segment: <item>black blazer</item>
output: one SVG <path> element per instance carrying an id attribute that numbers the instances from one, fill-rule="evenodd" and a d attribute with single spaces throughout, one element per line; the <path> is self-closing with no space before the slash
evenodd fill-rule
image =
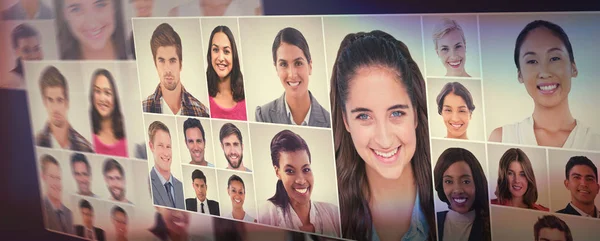
<path id="1" fill-rule="evenodd" d="M 472 241 L 487 240 L 483 238 L 486 236 L 492 235 L 484 233 L 483 227 L 483 223 L 481 219 L 478 214 L 477 214 L 470 232 L 468 241 Z M 444 211 L 442 212 L 438 212 L 437 214 L 438 226 L 438 232 L 439 240 L 437 241 L 443 241 L 444 227 L 445 220 L 447 215 L 448 211 Z M 490 238 L 486 239 L 490 241 Z"/>
<path id="2" fill-rule="evenodd" d="M 574 209 L 569 202 L 565 208 L 557 211 L 557 213 L 569 214 L 574 215 L 581 216 L 581 214 Z"/>
<path id="3" fill-rule="evenodd" d="M 220 216 L 220 211 L 218 202 L 212 200 L 208 200 L 207 198 L 208 207 L 210 210 L 210 214 L 213 215 Z M 197 198 L 189 198 L 185 200 L 186 204 L 186 210 L 190 211 L 199 212 L 197 209 Z"/>
<path id="4" fill-rule="evenodd" d="M 105 237 L 104 232 L 102 229 L 95 227 L 94 226 L 94 230 L 96 238 L 99 241 L 105 241 Z M 85 230 L 84 226 L 80 225 L 76 225 L 75 227 L 76 235 L 81 237 L 85 238 L 84 230 Z"/>

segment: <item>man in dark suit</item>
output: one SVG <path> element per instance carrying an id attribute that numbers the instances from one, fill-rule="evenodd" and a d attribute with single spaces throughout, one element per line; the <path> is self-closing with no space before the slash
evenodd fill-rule
<path id="1" fill-rule="evenodd" d="M 163 123 L 159 121 L 155 121 L 150 124 L 148 131 L 149 137 L 149 143 L 150 149 L 153 155 L 154 166 L 150 172 L 153 200 L 155 205 L 159 205 L 181 209 L 185 209 L 184 204 L 183 185 L 178 179 L 174 177 L 170 171 L 172 160 L 171 138 L 168 127 Z"/>
<path id="2" fill-rule="evenodd" d="M 52 230 L 69 234 L 73 234 L 73 222 L 71 210 L 62 203 L 62 175 L 59 163 L 53 156 L 47 154 L 40 157 L 40 164 L 42 172 L 40 177 L 43 181 L 46 192 L 43 202 L 44 216 L 45 225 L 48 230 Z"/>
<path id="3" fill-rule="evenodd" d="M 556 212 L 567 214 L 596 218 L 600 218 L 600 212 L 595 205 L 595 198 L 598 194 L 600 187 L 598 183 L 598 173 L 597 168 L 593 162 L 588 158 L 584 156 L 572 156 L 566 164 L 565 172 L 566 178 L 564 182 L 565 187 L 571 192 L 571 201 L 565 208 Z"/>
<path id="4" fill-rule="evenodd" d="M 220 216 L 220 211 L 218 202 L 212 200 L 208 200 L 206 196 L 207 190 L 206 176 L 204 174 L 201 170 L 196 169 L 192 173 L 192 184 L 194 188 L 196 194 L 196 198 L 190 198 L 186 199 L 186 209 L 189 211 L 193 211 L 203 213 L 209 213 L 212 215 Z"/>
<path id="5" fill-rule="evenodd" d="M 75 228 L 76 235 L 80 236 L 80 237 L 92 240 L 104 241 L 105 239 L 104 231 L 101 229 L 93 226 L 94 224 L 94 212 L 93 208 L 88 200 L 82 199 L 79 204 L 79 207 L 82 215 L 83 225 L 76 225 Z"/>

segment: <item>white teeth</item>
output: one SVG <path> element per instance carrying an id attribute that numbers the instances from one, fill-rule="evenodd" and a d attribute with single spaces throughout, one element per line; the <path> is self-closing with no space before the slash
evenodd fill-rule
<path id="1" fill-rule="evenodd" d="M 307 192 L 308 188 L 305 188 L 301 189 L 294 189 L 298 192 L 304 194 Z"/>
<path id="2" fill-rule="evenodd" d="M 455 202 L 459 203 L 463 204 L 462 203 L 466 202 L 466 198 L 462 198 L 458 199 L 454 199 Z"/>
<path id="3" fill-rule="evenodd" d="M 99 30 L 92 31 L 91 34 L 94 36 L 98 35 L 99 33 L 100 35 L 101 29 L 97 29 Z"/>
<path id="4" fill-rule="evenodd" d="M 558 85 L 557 84 L 553 84 L 553 85 L 540 86 L 539 88 L 544 91 L 548 91 L 556 89 Z"/>
<path id="5" fill-rule="evenodd" d="M 393 151 L 385 153 L 384 152 L 380 152 L 375 150 L 375 153 L 380 156 L 387 158 L 388 158 L 396 154 L 398 150 L 398 148 L 394 149 Z"/>
<path id="6" fill-rule="evenodd" d="M 523 188 L 518 186 L 513 186 L 512 185 L 513 189 L 517 190 L 521 190 Z"/>
<path id="7" fill-rule="evenodd" d="M 293 87 L 297 86 L 301 83 L 299 82 L 288 82 L 289 85 Z"/>
<path id="8" fill-rule="evenodd" d="M 242 201 L 239 199 L 235 199 L 234 200 L 236 203 L 240 203 Z"/>
<path id="9" fill-rule="evenodd" d="M 590 194 L 590 192 L 588 191 L 582 190 L 578 191 L 586 194 Z"/>
<path id="10" fill-rule="evenodd" d="M 457 61 L 455 62 L 448 62 L 448 64 L 452 66 L 456 66 L 460 65 L 461 61 Z"/>
<path id="11" fill-rule="evenodd" d="M 462 128 L 462 124 L 451 124 L 451 126 L 452 126 L 456 129 L 460 128 L 461 126 Z"/>
<path id="12" fill-rule="evenodd" d="M 180 221 L 174 221 L 173 223 L 178 226 L 183 227 L 185 226 L 185 223 Z"/>

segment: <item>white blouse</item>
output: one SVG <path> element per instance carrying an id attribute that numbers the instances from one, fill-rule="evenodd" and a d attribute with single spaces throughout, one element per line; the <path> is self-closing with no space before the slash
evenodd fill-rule
<path id="1" fill-rule="evenodd" d="M 311 201 L 311 206 L 309 214 L 310 223 L 315 227 L 315 233 L 331 236 L 340 237 L 340 224 L 338 207 L 332 204 L 323 202 L 317 202 Z M 302 225 L 303 227 L 301 220 L 291 206 L 289 209 L 289 215 L 284 217 L 283 209 L 277 206 L 270 201 L 267 201 L 260 210 L 259 223 L 281 227 L 299 230 Z"/>
<path id="2" fill-rule="evenodd" d="M 444 223 L 443 240 L 446 241 L 460 241 L 469 240 L 470 233 L 476 216 L 475 209 L 465 214 L 461 214 L 452 210 L 449 210 L 446 216 Z"/>

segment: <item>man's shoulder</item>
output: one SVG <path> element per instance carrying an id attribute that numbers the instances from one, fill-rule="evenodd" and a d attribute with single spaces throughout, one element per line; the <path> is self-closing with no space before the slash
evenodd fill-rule
<path id="1" fill-rule="evenodd" d="M 188 103 L 182 103 L 185 104 L 181 107 L 184 107 L 184 112 L 188 112 L 182 114 L 189 115 L 203 117 L 209 117 L 209 110 L 201 101 L 196 98 L 190 93 L 184 90 L 185 97 L 184 100 Z"/>
<path id="2" fill-rule="evenodd" d="M 73 137 L 73 139 L 74 143 L 72 143 L 73 147 L 73 150 L 78 151 L 90 152 L 94 152 L 93 149 L 92 144 L 84 137 L 78 132 L 75 129 L 71 128 L 70 131 Z"/>
<path id="3" fill-rule="evenodd" d="M 219 203 L 217 201 L 213 200 L 207 199 L 208 204 L 214 204 L 218 205 Z"/>

